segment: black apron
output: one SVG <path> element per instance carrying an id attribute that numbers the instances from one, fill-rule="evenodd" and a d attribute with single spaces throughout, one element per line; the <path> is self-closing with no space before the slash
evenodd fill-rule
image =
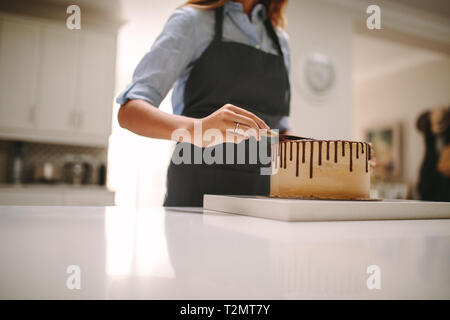
<path id="1" fill-rule="evenodd" d="M 264 120 L 278 116 L 289 116 L 290 90 L 289 80 L 279 40 L 269 19 L 265 19 L 265 26 L 280 55 L 267 53 L 251 46 L 235 42 L 222 41 L 224 7 L 220 7 L 215 10 L 215 34 L 213 40 L 194 65 L 185 86 L 183 115 L 195 118 L 204 118 L 228 103 L 232 104 L 252 112 Z M 260 175 L 260 168 L 271 164 L 262 164 L 258 156 L 257 164 L 236 164 L 226 164 L 226 155 L 229 147 L 234 148 L 234 159 L 240 147 L 245 148 L 248 160 L 249 144 L 255 142 L 247 140 L 239 144 L 223 143 L 223 164 L 207 164 L 202 160 L 202 164 L 194 164 L 194 154 L 199 152 L 202 154 L 206 151 L 214 153 L 215 150 L 209 150 L 185 143 L 178 143 L 175 149 L 173 158 L 189 148 L 191 152 L 191 164 L 175 164 L 172 160 L 168 168 L 167 181 L 167 191 L 163 206 L 203 206 L 203 194 L 254 195 L 268 195 L 270 191 L 270 175 Z M 270 143 L 267 143 L 267 153 L 270 157 Z"/>

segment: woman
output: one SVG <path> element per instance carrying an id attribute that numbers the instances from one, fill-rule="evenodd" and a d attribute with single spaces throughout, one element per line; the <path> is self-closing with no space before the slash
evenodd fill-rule
<path id="1" fill-rule="evenodd" d="M 420 200 L 435 201 L 450 201 L 450 107 L 442 107 L 422 113 L 417 120 L 417 128 L 423 133 L 425 141 L 425 155 L 419 173 L 418 191 L 420 195 Z"/>
<path id="2" fill-rule="evenodd" d="M 289 129 L 288 121 L 290 97 L 290 87 L 288 78 L 289 60 L 289 50 L 287 34 L 281 30 L 284 24 L 283 10 L 288 0 L 227 0 L 190 0 L 172 14 L 160 35 L 135 70 L 132 84 L 116 99 L 120 105 L 118 119 L 121 126 L 137 134 L 153 138 L 173 139 L 173 131 L 183 129 L 193 135 L 196 126 L 201 125 L 202 130 L 217 129 L 224 135 L 224 153 L 219 157 L 236 156 L 237 146 L 228 152 L 227 146 L 236 141 L 243 146 L 248 160 L 251 139 L 260 139 L 259 130 L 279 129 L 283 133 Z M 267 195 L 270 187 L 269 176 L 261 175 L 259 170 L 263 165 L 260 160 L 255 164 L 229 164 L 224 160 L 210 165 L 201 160 L 201 164 L 195 164 L 191 161 L 175 164 L 173 160 L 168 167 L 167 188 L 164 206 L 201 206 L 204 193 L 216 194 Z M 174 84 L 172 100 L 174 114 L 168 114 L 157 109 L 161 101 Z M 199 145 L 189 144 L 189 149 L 181 148 L 183 155 L 192 158 L 199 150 L 203 155 L 209 142 L 202 137 Z M 231 130 L 239 136 L 241 128 L 251 134 L 244 134 L 245 142 L 227 138 L 227 131 Z M 178 148 L 173 155 L 180 155 Z M 187 143 L 180 143 L 184 148 Z"/>

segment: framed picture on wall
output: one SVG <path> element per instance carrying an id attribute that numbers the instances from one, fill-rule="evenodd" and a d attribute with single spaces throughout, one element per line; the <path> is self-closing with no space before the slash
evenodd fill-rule
<path id="1" fill-rule="evenodd" d="M 383 181 L 387 182 L 400 180 L 402 176 L 402 157 L 401 134 L 401 123 L 397 122 L 391 124 L 374 127 L 366 130 L 366 140 L 372 143 L 377 163 L 376 167 L 374 169 L 374 177 L 376 181 Z"/>

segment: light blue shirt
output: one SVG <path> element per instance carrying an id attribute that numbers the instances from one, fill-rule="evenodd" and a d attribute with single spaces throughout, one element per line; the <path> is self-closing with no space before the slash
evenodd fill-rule
<path id="1" fill-rule="evenodd" d="M 173 114 L 181 114 L 184 108 L 184 89 L 192 68 L 196 61 L 213 40 L 215 19 L 214 10 L 203 10 L 188 6 L 183 6 L 175 11 L 169 18 L 162 31 L 152 46 L 150 51 L 142 58 L 133 74 L 133 81 L 116 99 L 117 103 L 122 105 L 131 99 L 139 99 L 147 101 L 157 108 L 173 86 L 172 100 Z M 266 12 L 265 7 L 261 4 L 257 4 L 252 11 L 250 19 L 243 11 L 241 3 L 229 1 L 224 6 L 223 41 L 230 41 L 242 43 L 273 54 L 278 54 L 276 46 L 268 34 L 264 25 L 264 19 Z M 285 32 L 277 28 L 276 32 L 279 37 L 286 67 L 289 72 L 290 66 L 289 38 Z M 280 116 L 271 119 L 269 126 L 282 130 L 290 128 L 287 117 Z"/>

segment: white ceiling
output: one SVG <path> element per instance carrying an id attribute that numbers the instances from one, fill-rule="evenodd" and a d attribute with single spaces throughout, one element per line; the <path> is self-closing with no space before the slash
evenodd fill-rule
<path id="1" fill-rule="evenodd" d="M 430 13 L 436 14 L 450 18 L 450 0 L 396 0 L 396 2 L 413 7 L 417 9 L 426 11 Z"/>
<path id="2" fill-rule="evenodd" d="M 439 59 L 448 57 L 441 53 L 395 42 L 358 34 L 355 34 L 353 40 L 354 50 L 353 52 L 354 56 L 353 75 L 356 83 L 378 77 L 383 76 Z"/>
<path id="3" fill-rule="evenodd" d="M 121 0 L 77 0 L 73 1 L 67 0 L 37 0 L 43 3 L 49 3 L 62 6 L 67 6 L 73 4 L 79 5 L 83 12 L 83 9 L 100 13 L 104 15 L 116 17 L 121 17 L 121 13 L 122 9 Z"/>

